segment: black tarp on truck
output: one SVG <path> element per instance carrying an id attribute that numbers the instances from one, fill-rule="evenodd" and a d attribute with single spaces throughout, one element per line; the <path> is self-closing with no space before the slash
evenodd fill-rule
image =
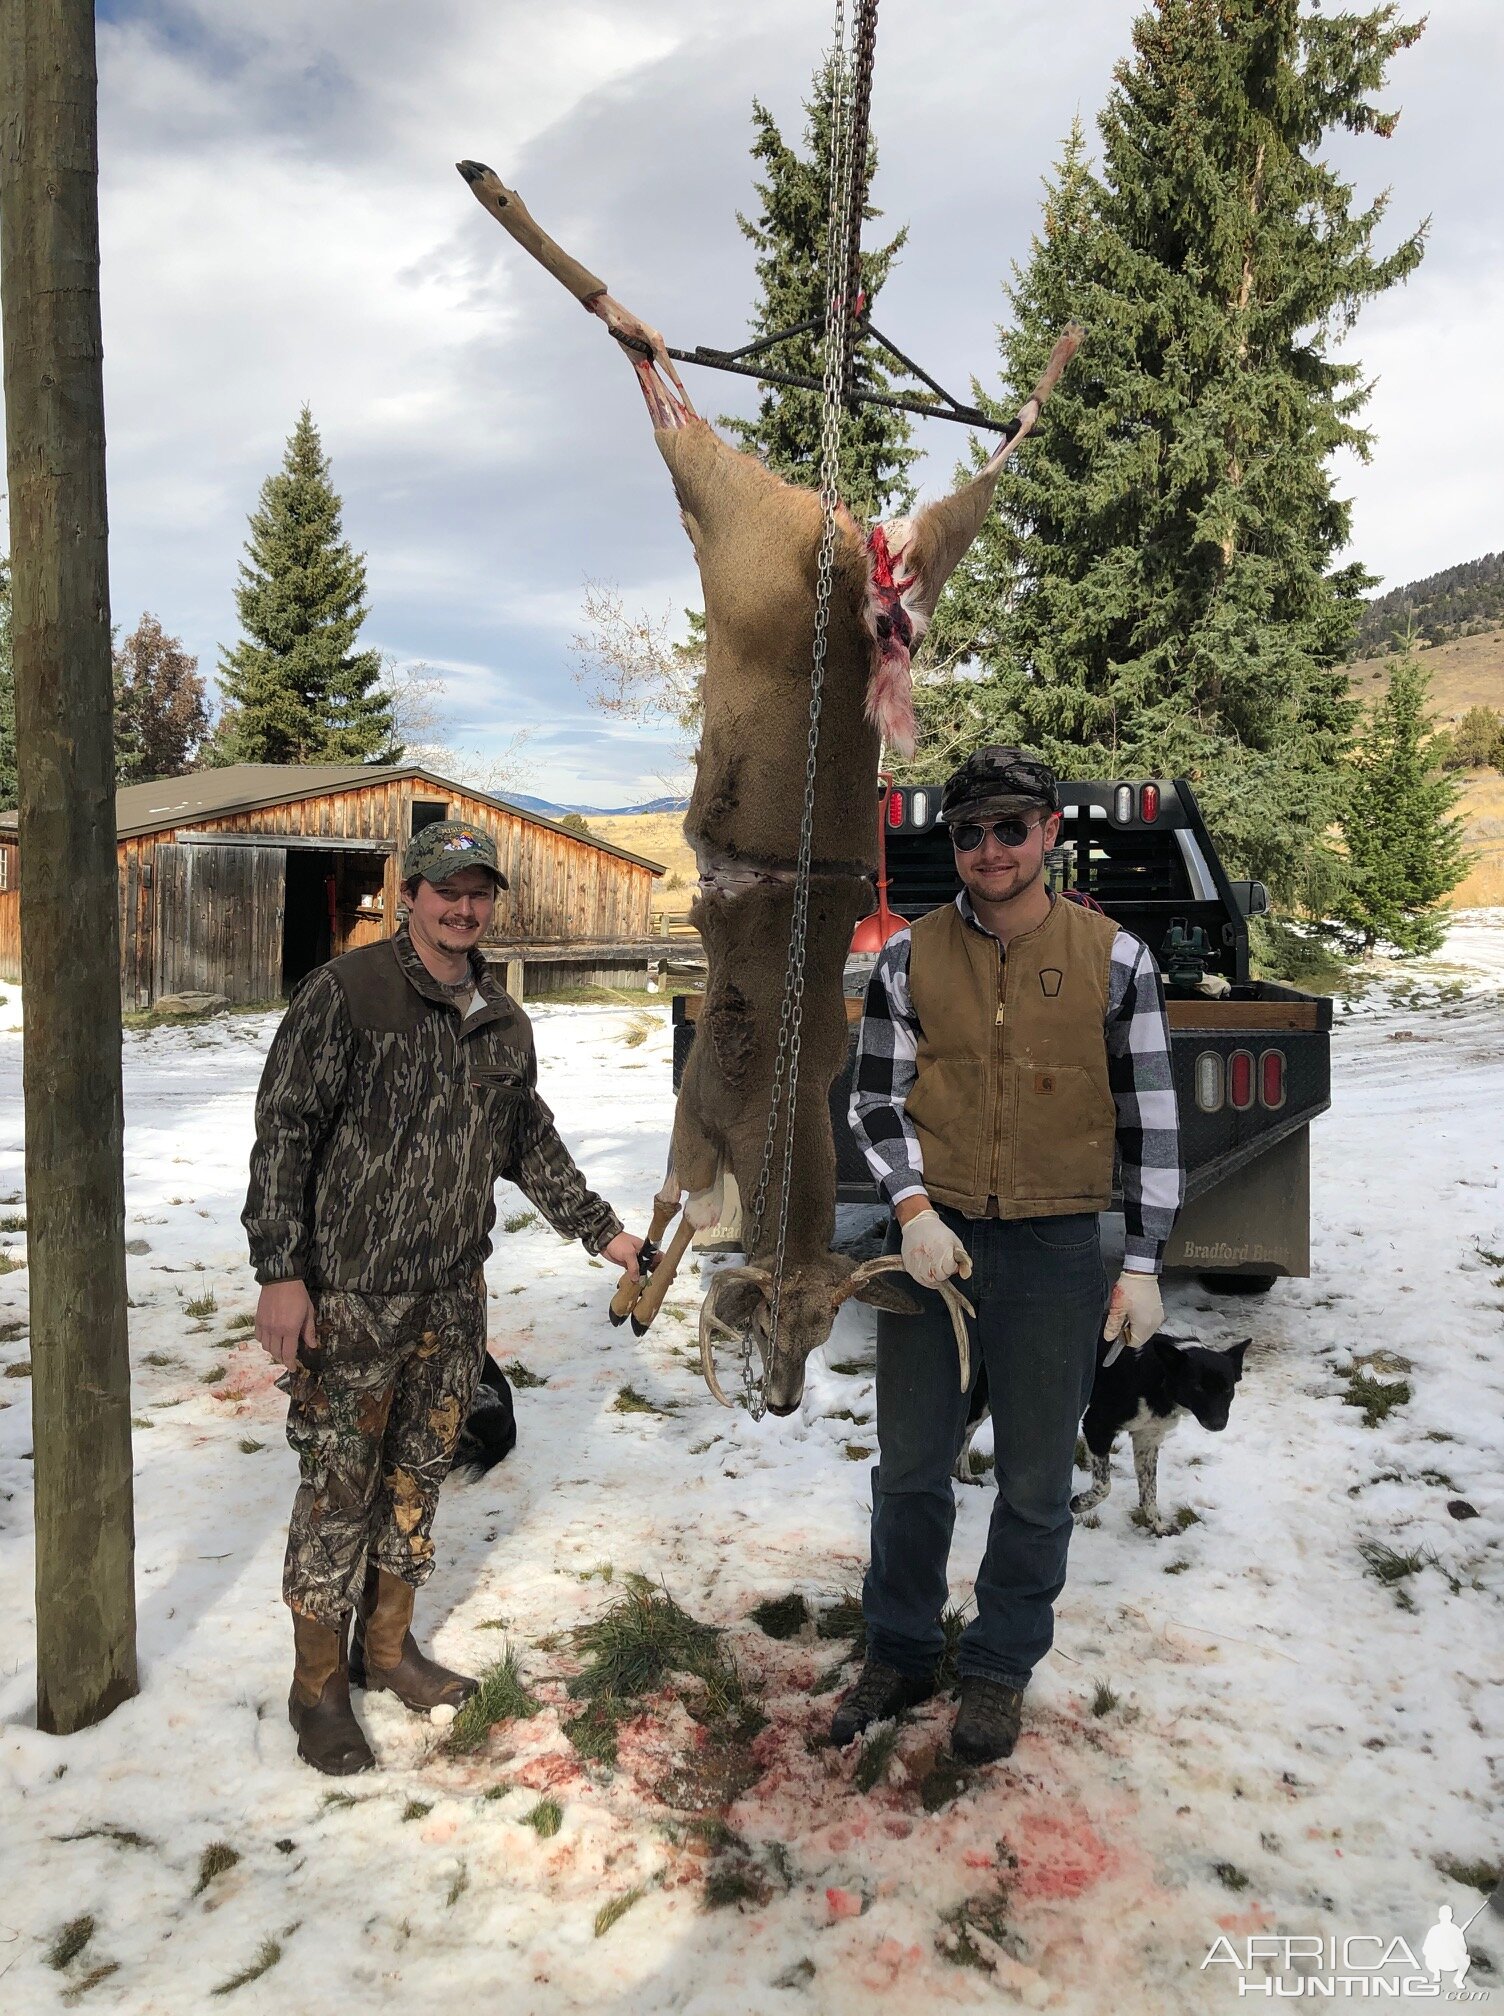
<path id="1" fill-rule="evenodd" d="M 1053 888 L 1086 896 L 1156 953 L 1165 985 L 1187 1181 L 1186 1202 L 1166 1256 L 1166 1267 L 1201 1272 L 1218 1285 L 1258 1292 L 1279 1277 L 1309 1275 L 1309 1125 L 1330 1104 L 1330 1000 L 1249 977 L 1247 918 L 1266 907 L 1262 885 L 1227 879 L 1187 781 L 1151 780 L 1141 783 L 1061 783 L 1062 830 L 1047 866 Z M 958 890 L 949 835 L 937 820 L 940 786 L 921 784 L 888 787 L 882 805 L 888 907 L 910 920 L 954 898 Z M 847 1066 L 830 1091 L 840 1201 L 877 1204 L 879 1198 L 846 1119 L 862 992 L 875 955 L 851 959 L 846 978 L 852 1041 Z M 676 1087 L 693 1037 L 699 996 L 675 999 L 674 1083 Z"/>

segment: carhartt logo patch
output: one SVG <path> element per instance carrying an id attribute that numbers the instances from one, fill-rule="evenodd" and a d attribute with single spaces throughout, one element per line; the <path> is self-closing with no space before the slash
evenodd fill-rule
<path id="1" fill-rule="evenodd" d="M 1046 968 L 1041 970 L 1039 977 L 1042 990 L 1045 996 L 1053 998 L 1059 995 L 1063 981 L 1063 973 L 1061 969 Z"/>
<path id="2" fill-rule="evenodd" d="M 1056 1076 L 1052 1073 L 1035 1073 L 1034 1088 L 1036 1093 L 1048 1095 L 1054 1093 L 1056 1089 Z"/>

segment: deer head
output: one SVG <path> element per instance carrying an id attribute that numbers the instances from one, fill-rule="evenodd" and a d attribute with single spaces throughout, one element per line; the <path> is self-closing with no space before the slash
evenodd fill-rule
<path id="1" fill-rule="evenodd" d="M 836 1314 L 845 1301 L 853 1298 L 897 1314 L 918 1315 L 920 1306 L 908 1288 L 882 1278 L 904 1269 L 901 1256 L 894 1254 L 856 1264 L 848 1256 L 831 1252 L 786 1267 L 780 1300 L 777 1348 L 770 1358 L 772 1272 L 751 1264 L 722 1270 L 713 1278 L 702 1305 L 699 1329 L 702 1370 L 713 1396 L 725 1406 L 733 1405 L 719 1382 L 714 1355 L 717 1338 L 740 1344 L 750 1328 L 761 1365 L 768 1410 L 779 1417 L 791 1415 L 802 1402 L 807 1357 L 826 1341 Z M 966 1321 L 975 1309 L 950 1281 L 940 1289 L 952 1319 L 958 1350 L 961 1391 L 970 1389 L 970 1355 Z"/>

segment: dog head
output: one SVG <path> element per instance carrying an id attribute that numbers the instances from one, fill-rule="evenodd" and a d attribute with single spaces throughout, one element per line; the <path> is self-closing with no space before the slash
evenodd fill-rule
<path id="1" fill-rule="evenodd" d="M 1225 1349 L 1211 1349 L 1192 1340 L 1171 1339 L 1162 1334 L 1159 1341 L 1169 1347 L 1165 1355 L 1171 1400 L 1194 1415 L 1202 1427 L 1210 1431 L 1221 1431 L 1227 1424 L 1234 1390 L 1240 1377 L 1249 1338 Z"/>

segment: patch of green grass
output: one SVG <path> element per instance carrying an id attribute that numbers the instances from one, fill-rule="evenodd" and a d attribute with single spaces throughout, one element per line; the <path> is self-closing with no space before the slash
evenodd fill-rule
<path id="1" fill-rule="evenodd" d="M 113 1823 L 105 1822 L 56 1838 L 62 1842 L 74 1842 L 95 1839 L 105 1839 L 118 1846 L 141 1850 L 153 1850 L 157 1843 L 135 1830 Z"/>
<path id="2" fill-rule="evenodd" d="M 218 1841 L 208 1845 L 201 1853 L 197 1883 L 192 1893 L 193 1898 L 201 1895 L 215 1879 L 235 1866 L 242 1859 L 239 1851 L 227 1842 Z"/>
<path id="3" fill-rule="evenodd" d="M 1188 1571 L 1191 1565 L 1190 1561 L 1186 1559 L 1180 1559 L 1164 1565 L 1162 1572 L 1168 1575 L 1179 1575 Z"/>
<path id="4" fill-rule="evenodd" d="M 1239 1893 L 1248 1888 L 1250 1878 L 1234 1865 L 1228 1862 L 1220 1862 L 1214 1866 L 1213 1872 L 1223 1887 L 1234 1893 Z"/>
<path id="5" fill-rule="evenodd" d="M 0 1342 L 10 1342 L 29 1333 L 29 1318 L 10 1320 L 0 1324 Z"/>
<path id="6" fill-rule="evenodd" d="M 849 1443 L 844 1445 L 844 1456 L 849 1461 L 858 1462 L 866 1460 L 872 1456 L 873 1450 L 870 1446 L 857 1443 Z"/>
<path id="7" fill-rule="evenodd" d="M 535 1374 L 526 1367 L 520 1359 L 515 1359 L 502 1368 L 513 1387 L 519 1390 L 524 1390 L 546 1386 L 548 1382 L 547 1377 Z"/>
<path id="8" fill-rule="evenodd" d="M 432 1802 L 427 1802 L 411 1797 L 406 1803 L 400 1817 L 403 1823 L 415 1822 L 427 1816 L 432 1810 Z"/>
<path id="9" fill-rule="evenodd" d="M 201 1319 L 216 1314 L 218 1307 L 216 1296 L 211 1290 L 199 1296 L 185 1300 L 182 1313 L 196 1319 Z"/>
<path id="10" fill-rule="evenodd" d="M 489 1666 L 479 1677 L 479 1688 L 463 1706 L 448 1732 L 445 1747 L 453 1756 L 478 1750 L 497 1723 L 530 1718 L 539 1712 L 541 1704 L 530 1693 L 521 1679 L 516 1651 L 508 1646 L 500 1659 Z"/>
<path id="11" fill-rule="evenodd" d="M 505 1630 L 511 1628 L 513 1620 L 508 1617 L 499 1617 L 491 1619 L 484 1620 L 472 1627 L 477 1630 Z"/>
<path id="12" fill-rule="evenodd" d="M 502 1222 L 502 1228 L 505 1233 L 512 1234 L 528 1229 L 540 1222 L 539 1214 L 531 1210 L 507 1215 Z"/>
<path id="13" fill-rule="evenodd" d="M 254 1312 L 244 1312 L 228 1319 L 229 1329 L 234 1332 L 242 1332 L 255 1328 L 256 1318 Z"/>
<path id="14" fill-rule="evenodd" d="M 228 1995 L 260 1978 L 280 1961 L 283 1951 L 280 1942 L 268 1936 L 262 1943 L 254 1960 L 238 1973 L 212 1989 L 212 1994 L 217 1997 Z"/>
<path id="15" fill-rule="evenodd" d="M 895 1722 L 879 1728 L 865 1743 L 853 1774 L 853 1784 L 856 1790 L 864 1794 L 870 1793 L 886 1774 L 890 1762 L 896 1750 L 900 1732 Z"/>
<path id="16" fill-rule="evenodd" d="M 977 1942 L 973 1932 L 1017 1956 L 1017 1941 L 1007 1921 L 1007 1891 L 1000 1888 L 994 1892 L 974 1896 L 941 1913 L 941 1922 L 949 1929 L 949 1936 L 938 1941 L 938 1950 L 953 1964 L 991 1974 L 996 1963 Z"/>
<path id="17" fill-rule="evenodd" d="M 830 1371 L 840 1376 L 861 1376 L 870 1375 L 874 1370 L 873 1364 L 867 1361 L 848 1360 L 829 1366 Z"/>
<path id="18" fill-rule="evenodd" d="M 1091 1714 L 1096 1717 L 1103 1717 L 1120 1705 L 1120 1697 L 1106 1680 L 1100 1680 L 1096 1684 L 1091 1703 Z"/>
<path id="19" fill-rule="evenodd" d="M 643 1414 L 663 1416 L 673 1411 L 674 1403 L 655 1404 L 631 1385 L 625 1385 L 620 1388 L 613 1404 L 613 1411 L 622 1414 Z"/>
<path id="20" fill-rule="evenodd" d="M 237 1444 L 239 1451 L 246 1454 L 259 1453 L 266 1445 L 260 1441 L 250 1437 L 241 1437 Z"/>
<path id="21" fill-rule="evenodd" d="M 55 1971 L 63 1971 L 83 1951 L 93 1937 L 96 1929 L 96 1919 L 91 1915 L 85 1914 L 66 1922 L 54 1937 L 47 1951 L 46 1964 Z"/>
<path id="22" fill-rule="evenodd" d="M 638 1011 L 632 1018 L 623 1032 L 621 1040 L 624 1046 L 631 1048 L 640 1047 L 659 1025 L 660 1017 L 645 1011 Z"/>
<path id="23" fill-rule="evenodd" d="M 32 1377 L 32 1367 L 29 1359 L 13 1361 L 5 1367 L 4 1377 L 13 1379 L 28 1378 Z"/>
<path id="24" fill-rule="evenodd" d="M 340 1790 L 329 1790 L 324 1793 L 321 1803 L 323 1810 L 342 1810 L 354 1807 L 365 1802 L 362 1798 Z"/>
<path id="25" fill-rule="evenodd" d="M 95 1987 L 119 1971 L 120 1962 L 110 1961 L 94 1966 L 61 1996 L 66 2006 L 73 2007 Z"/>
<path id="26" fill-rule="evenodd" d="M 1434 1862 L 1438 1871 L 1453 1881 L 1487 1894 L 1495 1888 L 1504 1869 L 1504 1864 L 1479 1860 L 1468 1861 L 1450 1857 L 1440 1857 Z"/>
<path id="27" fill-rule="evenodd" d="M 136 1430 L 145 1430 L 153 1428 L 156 1424 L 145 1417 L 132 1416 L 130 1426 Z"/>
<path id="28" fill-rule="evenodd" d="M 757 1906 L 765 1905 L 772 1896 L 772 1887 L 765 1874 L 755 1863 L 738 1859 L 713 1865 L 707 1876 L 703 1900 L 709 1909 L 718 1909 L 750 1903 Z"/>
<path id="29" fill-rule="evenodd" d="M 604 1936 L 645 1894 L 644 1888 L 639 1886 L 608 1902 L 597 1913 L 594 1920 L 594 1936 L 598 1939 Z"/>
<path id="30" fill-rule="evenodd" d="M 452 1879 L 446 1897 L 446 1908 L 453 1908 L 469 1886 L 469 1881 L 467 1865 L 461 1860 L 455 1875 Z"/>
<path id="31" fill-rule="evenodd" d="M 208 1369 L 199 1375 L 199 1383 L 207 1385 L 214 1385 L 222 1383 L 226 1376 L 225 1369 L 222 1365 Z"/>
<path id="32" fill-rule="evenodd" d="M 703 1682 L 709 1714 L 716 1719 L 740 1713 L 746 1704 L 741 1677 L 722 1649 L 720 1629 L 695 1620 L 666 1593 L 644 1586 L 630 1589 L 600 1617 L 573 1632 L 575 1646 L 589 1661 L 584 1670 L 568 1682 L 568 1693 L 577 1700 L 631 1702 L 660 1688 L 671 1673 L 689 1673 Z"/>
<path id="33" fill-rule="evenodd" d="M 27 1228 L 27 1221 L 25 1216 L 12 1214 L 0 1217 L 0 1232 L 11 1233 L 24 1233 Z"/>
<path id="34" fill-rule="evenodd" d="M 540 1801 L 522 1820 L 521 1824 L 532 1827 L 541 1839 L 550 1839 L 557 1835 L 562 1823 L 562 1809 L 556 1800 L 547 1798 Z"/>
<path id="35" fill-rule="evenodd" d="M 983 1476 L 995 1468 L 995 1457 L 971 1450 L 968 1455 L 967 1466 L 969 1475 L 975 1478 Z"/>
<path id="36" fill-rule="evenodd" d="M 796 1591 L 779 1598 L 764 1600 L 750 1612 L 751 1621 L 769 1638 L 782 1641 L 797 1637 L 804 1628 L 810 1617 L 809 1605 L 803 1595 Z"/>
<path id="37" fill-rule="evenodd" d="M 606 1699 L 589 1702 L 583 1712 L 561 1723 L 562 1732 L 582 1760 L 614 1768 L 618 1760 L 618 1727 L 625 1711 L 620 1703 Z"/>
<path id="38" fill-rule="evenodd" d="M 941 1624 L 945 1640 L 936 1674 L 937 1691 L 944 1692 L 954 1689 L 958 1683 L 956 1664 L 962 1634 L 968 1621 L 965 1609 L 953 1606 L 947 1608 L 942 1615 Z"/>
<path id="39" fill-rule="evenodd" d="M 147 1365 L 160 1368 L 182 1364 L 181 1360 L 174 1355 L 163 1351 L 154 1351 L 144 1354 L 142 1362 Z"/>
<path id="40" fill-rule="evenodd" d="M 1435 1565 L 1436 1557 L 1430 1549 L 1401 1551 L 1379 1540 L 1368 1539 L 1359 1543 L 1359 1551 L 1370 1572 L 1381 1584 L 1391 1587 L 1420 1572 L 1426 1565 Z"/>
<path id="41" fill-rule="evenodd" d="M 1348 1390 L 1342 1397 L 1342 1404 L 1363 1409 L 1363 1425 L 1368 1428 L 1377 1427 L 1394 1408 L 1408 1404 L 1412 1397 L 1412 1388 L 1407 1380 L 1381 1380 L 1356 1367 L 1347 1374 Z"/>
<path id="42" fill-rule="evenodd" d="M 0 1253 L 0 1277 L 15 1271 L 21 1271 L 26 1267 L 26 1262 L 17 1260 L 5 1253 Z"/>
<path id="43" fill-rule="evenodd" d="M 833 1603 L 820 1611 L 817 1618 L 817 1633 L 823 1639 L 847 1639 L 859 1648 L 864 1647 L 866 1630 L 860 1597 L 847 1591 Z"/>

